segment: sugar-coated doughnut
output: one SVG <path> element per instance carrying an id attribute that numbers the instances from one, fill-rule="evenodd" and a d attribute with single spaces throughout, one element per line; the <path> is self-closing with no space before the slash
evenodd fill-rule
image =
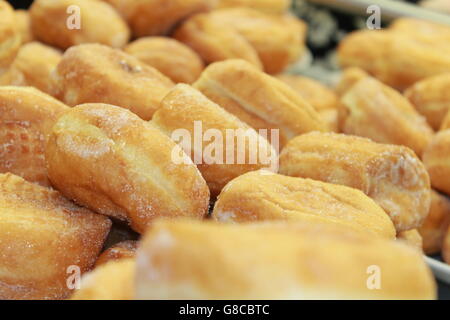
<path id="1" fill-rule="evenodd" d="M 16 86 L 32 86 L 48 94 L 53 95 L 57 93 L 57 85 L 53 79 L 52 74 L 58 64 L 61 60 L 62 56 L 61 52 L 51 47 L 38 42 L 30 42 L 21 47 L 15 59 L 7 72 L 9 77 L 8 80 L 8 84 Z"/>
<path id="2" fill-rule="evenodd" d="M 226 225 L 209 222 L 157 221 L 145 236 L 137 253 L 136 276 L 136 299 L 220 299 L 249 300 L 272 299 L 436 299 L 436 284 L 431 272 L 418 251 L 403 244 L 384 239 L 374 238 L 367 234 L 353 233 L 344 228 L 331 228 L 320 224 L 301 222 L 276 226 L 272 224 L 262 225 L 244 224 Z M 377 275 L 381 277 L 381 282 L 376 281 Z"/>
<path id="3" fill-rule="evenodd" d="M 450 72 L 450 50 L 443 50 L 440 40 L 432 44 L 420 41 L 415 38 L 409 37 L 403 33 L 387 30 L 365 30 L 351 33 L 340 42 L 338 50 L 338 57 L 342 67 L 358 67 L 370 73 L 384 83 L 397 89 L 403 90 L 420 80 L 427 77 L 446 72 Z"/>
<path id="4" fill-rule="evenodd" d="M 19 28 L 16 22 L 15 12 L 9 3 L 3 0 L 0 0 L 0 22 L 1 20 L 0 29 L 0 76 L 3 74 L 13 60 L 21 44 L 21 37 Z"/>
<path id="5" fill-rule="evenodd" d="M 135 253 L 138 245 L 138 241 L 129 240 L 123 241 L 118 243 L 104 251 L 99 257 L 96 262 L 95 266 L 97 267 L 111 261 L 116 261 L 135 257 Z"/>
<path id="6" fill-rule="evenodd" d="M 227 184 L 220 194 L 213 210 L 212 216 L 216 221 L 233 222 L 247 222 L 269 220 L 279 220 L 298 221 L 314 219 L 321 221 L 330 221 L 351 226 L 374 236 L 391 239 L 395 237 L 395 229 L 392 222 L 383 210 L 371 199 L 359 190 L 343 186 L 313 180 L 268 173 L 266 170 L 250 172 L 240 176 Z"/>
<path id="7" fill-rule="evenodd" d="M 116 105 L 130 110 L 145 120 L 149 120 L 159 105 L 162 99 L 174 85 L 172 81 L 155 69 L 147 65 L 136 58 L 119 50 L 96 44 L 86 44 L 72 47 L 64 53 L 63 58 L 56 69 L 55 80 L 59 85 L 59 92 L 58 97 L 70 106 L 92 102 Z"/>
<path id="8" fill-rule="evenodd" d="M 430 206 L 430 180 L 424 165 L 411 149 L 403 146 L 376 143 L 368 139 L 342 134 L 313 132 L 301 135 L 289 141 L 280 154 L 280 173 L 290 176 L 306 178 L 344 185 L 361 190 L 375 201 L 391 218 L 398 232 L 416 228 L 420 226 L 428 214 Z"/>
<path id="9" fill-rule="evenodd" d="M 17 176 L 8 173 L 0 175 L 0 299 L 64 299 L 73 291 L 69 284 L 76 284 L 76 277 L 90 269 L 94 263 L 102 247 L 111 225 L 110 220 L 102 215 L 95 214 L 84 208 L 78 207 L 63 197 L 59 192 L 28 182 Z"/>
<path id="10" fill-rule="evenodd" d="M 207 212 L 209 201 L 209 190 L 199 171 L 186 154 L 167 136 L 126 109 L 106 104 L 84 104 L 73 108 L 60 117 L 52 129 L 46 148 L 46 159 L 49 178 L 54 186 L 69 198 L 97 212 L 128 222 L 135 231 L 142 233 L 155 217 L 175 218 L 180 217 L 203 218 Z M 172 158 L 173 151 L 183 159 L 182 163 L 176 163 Z"/>
<path id="11" fill-rule="evenodd" d="M 204 68 L 204 64 L 198 54 L 189 47 L 178 41 L 167 37 L 148 37 L 141 38 L 127 45 L 124 49 L 125 52 L 136 57 L 143 62 L 155 68 L 168 77 L 176 83 L 186 83 L 191 84 L 199 77 Z"/>
<path id="12" fill-rule="evenodd" d="M 310 105 L 314 107 L 321 116 L 325 123 L 327 123 L 331 131 L 338 131 L 337 114 L 338 116 L 337 107 L 339 102 L 338 97 L 334 91 L 317 81 L 307 77 L 287 74 L 277 75 L 277 78 L 287 84 L 303 97 Z"/>
<path id="13" fill-rule="evenodd" d="M 423 240 L 420 234 L 417 229 L 412 229 L 410 230 L 402 231 L 397 234 L 397 240 L 402 241 L 408 245 L 422 252 L 423 242 Z"/>
<path id="14" fill-rule="evenodd" d="M 110 261 L 103 265 L 97 267 L 92 271 L 85 274 L 81 280 L 80 289 L 75 291 L 73 295 L 69 298 L 72 300 L 132 300 L 134 295 L 135 260 L 129 258 L 117 261 Z"/>
<path id="15" fill-rule="evenodd" d="M 445 196 L 440 194 L 432 189 L 431 196 L 431 204 L 429 213 L 423 223 L 418 230 L 422 237 L 423 241 L 423 251 L 427 254 L 431 255 L 439 253 L 442 249 L 442 245 L 445 233 L 450 223 L 450 200 Z"/>
<path id="16" fill-rule="evenodd" d="M 423 154 L 422 158 L 430 176 L 432 186 L 436 189 L 450 195 L 450 130 L 446 129 L 438 132 L 433 138 L 431 142 Z"/>
<path id="17" fill-rule="evenodd" d="M 184 22 L 175 32 L 173 36 L 178 40 L 186 44 L 199 54 L 202 59 L 208 64 L 214 62 L 230 59 L 242 59 L 247 61 L 260 69 L 264 68 L 255 48 L 250 44 L 244 36 L 239 33 L 233 28 L 226 26 L 221 22 L 215 20 L 210 14 L 198 14 Z"/>
<path id="18" fill-rule="evenodd" d="M 235 30 L 247 40 L 257 52 L 266 72 L 272 74 L 280 73 L 290 64 L 298 60 L 305 51 L 306 24 L 294 16 L 288 15 L 272 15 L 248 8 L 232 8 L 213 11 L 209 14 L 212 20 L 221 23 L 223 28 L 231 28 Z"/>
<path id="19" fill-rule="evenodd" d="M 109 3 L 117 9 L 126 20 L 130 26 L 135 37 L 151 36 L 158 35 L 168 35 L 176 25 L 185 19 L 194 14 L 211 10 L 216 6 L 217 0 L 102 0 Z"/>
<path id="20" fill-rule="evenodd" d="M 50 45 L 64 49 L 83 43 L 99 43 L 114 47 L 121 47 L 128 42 L 130 35 L 130 31 L 126 23 L 113 7 L 108 4 L 101 1 L 83 0 L 35 0 L 30 8 L 31 23 L 34 36 L 39 40 Z"/>
<path id="21" fill-rule="evenodd" d="M 45 94 L 34 88 L 28 87 L 0 86 L 0 173 L 10 172 L 20 176 L 29 181 L 38 183 L 45 186 L 49 186 L 44 156 L 45 142 L 51 128 L 58 117 L 69 108 L 57 100 Z"/>
<path id="22" fill-rule="evenodd" d="M 26 10 L 18 9 L 20 10 L 15 10 L 15 16 L 19 31 L 20 31 L 21 37 L 21 41 L 22 43 L 26 43 L 30 42 L 34 40 L 34 38 L 31 26 L 30 16 L 28 11 Z"/>
<path id="23" fill-rule="evenodd" d="M 199 79 L 194 83 L 194 87 L 199 90 L 210 99 L 215 102 L 240 119 L 256 129 L 279 129 L 280 145 L 284 145 L 288 140 L 300 134 L 312 131 L 328 131 L 327 125 L 313 107 L 306 102 L 302 97 L 286 84 L 262 72 L 243 60 L 229 60 L 212 64 L 206 68 Z"/>
<path id="24" fill-rule="evenodd" d="M 291 0 L 218 0 L 218 8 L 239 7 L 247 7 L 255 9 L 265 13 L 274 14 L 281 14 L 286 13 L 289 9 L 291 5 Z"/>
<path id="25" fill-rule="evenodd" d="M 369 138 L 377 142 L 393 144 L 404 145 L 415 151 L 417 155 L 421 155 L 424 149 L 429 143 L 433 135 L 433 131 L 426 121 L 400 93 L 371 77 L 367 77 L 360 80 L 347 91 L 341 99 L 339 107 L 339 124 L 340 128 L 343 133 L 361 136 Z"/>
<path id="26" fill-rule="evenodd" d="M 186 130 L 189 135 L 187 140 L 180 141 L 185 151 L 192 159 L 199 169 L 208 184 L 212 195 L 217 195 L 229 181 L 247 172 L 264 168 L 277 172 L 278 166 L 278 153 L 272 147 L 265 138 L 260 135 L 253 129 L 188 85 L 179 84 L 163 99 L 161 106 L 154 115 L 152 122 L 156 127 L 171 137 L 179 139 L 179 136 L 172 136 L 179 130 Z M 195 140 L 200 137 L 199 146 Z"/>
<path id="27" fill-rule="evenodd" d="M 438 130 L 439 129 L 444 118 L 450 108 L 450 73 L 444 73 L 444 74 L 433 76 L 422 80 L 416 83 L 405 91 L 405 95 L 418 111 L 421 114 L 425 117 L 434 130 Z"/>

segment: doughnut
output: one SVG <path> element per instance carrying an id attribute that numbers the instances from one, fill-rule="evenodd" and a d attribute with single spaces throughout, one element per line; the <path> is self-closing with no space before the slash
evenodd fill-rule
<path id="1" fill-rule="evenodd" d="M 450 108 L 450 73 L 447 73 L 426 78 L 416 83 L 404 92 L 405 97 L 411 102 L 420 114 L 425 117 L 432 128 L 438 131 L 445 116 Z"/>
<path id="2" fill-rule="evenodd" d="M 450 226 L 447 230 L 443 244 L 443 249 L 442 254 L 444 261 L 448 264 L 450 264 Z"/>
<path id="3" fill-rule="evenodd" d="M 222 300 L 335 299 L 436 299 L 436 286 L 434 277 L 418 251 L 403 244 L 390 240 L 374 238 L 369 235 L 349 232 L 346 228 L 330 229 L 315 223 L 294 226 L 287 224 L 281 226 L 244 224 L 226 225 L 209 222 L 177 221 L 158 221 L 150 228 L 137 252 L 136 275 L 136 299 Z M 382 279 L 379 288 L 376 281 L 369 281 L 381 269 Z"/>
<path id="4" fill-rule="evenodd" d="M 127 43 L 130 37 L 130 30 L 126 23 L 116 11 L 108 4 L 101 1 L 83 0 L 34 0 L 30 8 L 30 16 L 33 33 L 36 39 L 48 44 L 62 49 L 66 49 L 72 46 L 84 43 L 99 43 L 114 47 L 122 47 Z"/>
<path id="5" fill-rule="evenodd" d="M 111 225 L 109 218 L 95 214 L 84 208 L 78 207 L 63 197 L 59 192 L 25 181 L 21 177 L 9 173 L 0 175 L 0 299 L 65 299 L 71 292 L 68 282 L 71 276 L 76 276 L 75 272 L 84 273 L 92 267 L 102 247 Z"/>
<path id="6" fill-rule="evenodd" d="M 135 263 L 134 259 L 124 259 L 117 261 L 110 261 L 102 265 L 97 267 L 92 271 L 84 275 L 81 280 L 80 289 L 75 291 L 73 295 L 69 298 L 72 300 L 132 300 L 134 293 L 134 285 L 133 283 L 135 271 Z"/>
<path id="7" fill-rule="evenodd" d="M 171 218 L 186 217 L 201 219 L 206 215 L 209 203 L 209 190 L 199 171 L 187 155 L 182 152 L 180 147 L 164 134 L 126 109 L 106 104 L 84 104 L 71 109 L 60 117 L 51 130 L 46 149 L 46 159 L 49 178 L 53 186 L 70 199 L 99 213 L 127 222 L 135 231 L 142 233 L 155 217 Z M 177 164 L 172 158 L 173 151 L 183 160 Z"/>
<path id="8" fill-rule="evenodd" d="M 21 37 L 19 28 L 16 22 L 16 18 L 14 10 L 8 2 L 0 0 L 0 22 L 1 20 L 0 29 L 0 76 L 2 75 L 12 62 L 21 44 Z"/>
<path id="9" fill-rule="evenodd" d="M 439 253 L 442 249 L 442 245 L 446 230 L 450 223 L 450 200 L 446 197 L 433 190 L 431 191 L 431 204 L 429 213 L 423 223 L 418 230 L 422 237 L 423 241 L 423 249 L 426 254 L 431 255 Z"/>
<path id="10" fill-rule="evenodd" d="M 224 26 L 222 22 L 215 20 L 210 14 L 197 14 L 182 24 L 173 34 L 174 38 L 190 47 L 199 54 L 206 64 L 231 59 L 242 59 L 252 64 L 259 69 L 264 68 L 255 48 L 247 41 L 244 36 L 238 33 L 235 29 L 228 26 Z"/>
<path id="11" fill-rule="evenodd" d="M 391 218 L 398 232 L 414 229 L 420 226 L 428 214 L 430 206 L 430 180 L 424 165 L 411 149 L 403 146 L 376 143 L 368 139 L 342 134 L 313 132 L 293 138 L 282 150 L 279 161 L 281 174 L 295 177 L 308 178 L 325 182 L 343 185 L 361 190 L 365 194 L 373 199 Z"/>
<path id="12" fill-rule="evenodd" d="M 272 74 L 276 74 L 281 72 L 290 64 L 296 61 L 301 57 L 305 50 L 306 24 L 302 21 L 295 17 L 290 15 L 282 15 L 282 16 L 267 14 L 248 8 L 232 8 L 213 11 L 209 14 L 212 20 L 222 24 L 222 28 L 233 28 L 248 41 L 258 54 L 266 72 Z"/>
<path id="13" fill-rule="evenodd" d="M 397 240 L 402 241 L 408 245 L 422 252 L 423 242 L 422 238 L 420 234 L 417 229 L 413 229 L 411 230 L 403 231 L 398 233 L 397 236 Z"/>
<path id="14" fill-rule="evenodd" d="M 127 21 L 135 37 L 137 38 L 145 36 L 164 35 L 168 35 L 177 24 L 194 14 L 207 11 L 214 8 L 217 0 L 104 0 L 116 8 Z"/>
<path id="15" fill-rule="evenodd" d="M 212 214 L 213 219 L 217 221 L 239 223 L 272 220 L 300 221 L 304 220 L 329 221 L 350 226 L 363 231 L 377 237 L 391 239 L 395 238 L 395 229 L 392 222 L 383 210 L 371 199 L 359 190 L 343 186 L 313 180 L 273 174 L 263 170 L 250 172 L 242 175 L 228 183 L 219 195 L 214 207 Z"/>
<path id="16" fill-rule="evenodd" d="M 97 44 L 85 44 L 70 48 L 64 54 L 62 60 L 58 65 L 55 74 L 55 80 L 60 86 L 57 97 L 70 106 L 92 102 L 116 105 L 130 110 L 145 120 L 149 120 L 158 107 L 162 99 L 174 85 L 172 81 L 155 69 L 143 63 L 136 58 L 121 51 Z"/>
<path id="17" fill-rule="evenodd" d="M 15 16 L 17 24 L 19 30 L 21 35 L 21 39 L 22 43 L 27 43 L 33 41 L 34 39 L 33 33 L 31 28 L 31 24 L 29 12 L 26 10 L 15 10 Z"/>
<path id="18" fill-rule="evenodd" d="M 432 186 L 436 189 L 450 196 L 450 130 L 448 130 L 439 131 L 433 138 L 431 142 L 423 154 L 422 159 L 424 164 L 428 171 Z"/>
<path id="19" fill-rule="evenodd" d="M 272 14 L 282 14 L 287 13 L 290 8 L 291 4 L 291 0 L 219 0 L 218 4 L 218 8 L 239 7 L 247 7 L 258 10 L 265 13 Z"/>
<path id="20" fill-rule="evenodd" d="M 287 84 L 304 98 L 310 105 L 314 107 L 321 116 L 324 122 L 327 123 L 331 131 L 338 131 L 337 114 L 337 108 L 339 100 L 335 92 L 319 82 L 310 78 L 302 76 L 286 74 L 281 75 L 277 76 L 277 78 Z"/>
<path id="21" fill-rule="evenodd" d="M 153 67 L 171 79 L 174 83 L 184 83 L 191 84 L 199 77 L 204 68 L 203 62 L 196 52 L 187 46 L 173 39 L 165 37 L 148 37 L 141 38 L 127 45 L 124 49 L 125 52 L 137 58 L 143 62 Z"/>
<path id="22" fill-rule="evenodd" d="M 339 107 L 339 125 L 341 132 L 348 134 L 361 136 L 369 138 L 377 142 L 383 143 L 403 145 L 409 147 L 420 156 L 425 148 L 430 142 L 433 135 L 433 131 L 426 121 L 400 93 L 371 77 L 367 77 L 359 81 L 347 91 L 341 99 Z"/>
<path id="23" fill-rule="evenodd" d="M 52 74 L 58 64 L 61 60 L 62 56 L 61 52 L 53 48 L 38 42 L 30 42 L 21 47 L 14 61 L 11 65 L 8 71 L 9 75 L 8 83 L 15 86 L 32 86 L 48 94 L 53 95 L 57 93 L 57 85 L 54 81 Z"/>
<path id="24" fill-rule="evenodd" d="M 443 118 L 441 125 L 439 129 L 439 130 L 444 131 L 442 130 L 450 129 L 450 112 L 447 112 Z"/>
<path id="25" fill-rule="evenodd" d="M 37 183 L 46 186 L 50 185 L 47 174 L 44 155 L 45 141 L 54 123 L 59 116 L 69 108 L 62 103 L 34 88 L 28 87 L 0 86 L 0 173 L 10 172 L 20 176 L 28 181 Z"/>
<path id="26" fill-rule="evenodd" d="M 260 71 L 247 62 L 240 60 L 229 60 L 212 64 L 208 66 L 193 86 L 210 99 L 255 129 L 279 129 L 280 146 L 284 145 L 288 140 L 300 134 L 312 131 L 328 131 L 327 126 L 315 109 L 291 88 L 283 82 Z"/>
<path id="27" fill-rule="evenodd" d="M 338 48 L 338 57 L 341 67 L 358 67 L 366 71 L 374 76 L 384 83 L 397 89 L 403 90 L 420 80 L 441 73 L 450 72 L 450 57 L 449 50 L 444 50 L 439 41 L 435 41 L 431 44 L 422 42 L 403 33 L 386 30 L 365 30 L 353 32 L 341 41 Z"/>
<path id="28" fill-rule="evenodd" d="M 339 80 L 335 88 L 335 91 L 339 97 L 343 95 L 355 84 L 360 80 L 369 76 L 365 71 L 359 68 L 355 67 L 351 67 L 344 69 L 341 73 Z"/>
<path id="29" fill-rule="evenodd" d="M 450 39 L 450 27 L 446 25 L 419 19 L 406 17 L 402 17 L 397 19 L 393 21 L 389 27 L 389 30 L 401 33 L 416 40 L 433 45 L 438 45 L 444 48 L 450 49 L 449 43 Z"/>
<path id="30" fill-rule="evenodd" d="M 104 251 L 99 257 L 96 262 L 95 266 L 97 267 L 111 261 L 114 261 L 131 258 L 134 258 L 138 243 L 137 241 L 129 240 L 123 241 L 118 243 Z"/>
<path id="31" fill-rule="evenodd" d="M 153 116 L 152 123 L 159 129 L 170 137 L 179 139 L 176 134 L 180 129 L 187 130 L 189 139 L 181 137 L 180 144 L 198 167 L 209 187 L 212 195 L 217 196 L 225 185 L 230 181 L 246 172 L 266 168 L 277 171 L 278 167 L 278 153 L 268 142 L 253 129 L 188 85 L 178 83 L 163 100 L 160 107 Z M 197 145 L 196 137 L 200 137 L 200 145 Z M 229 137 L 229 133 L 234 135 Z"/>

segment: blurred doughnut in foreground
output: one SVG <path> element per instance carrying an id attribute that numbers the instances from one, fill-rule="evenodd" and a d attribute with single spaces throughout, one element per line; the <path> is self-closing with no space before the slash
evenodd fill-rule
<path id="1" fill-rule="evenodd" d="M 93 213 L 86 209 L 77 206 L 63 197 L 59 192 L 27 182 L 20 177 L 10 174 L 0 174 L 0 299 L 64 299 L 71 293 L 69 286 L 71 278 L 76 279 L 77 272 L 84 273 L 92 267 L 102 247 L 111 225 L 110 219 Z"/>
<path id="2" fill-rule="evenodd" d="M 164 134 L 126 109 L 104 104 L 84 104 L 71 109 L 58 119 L 51 132 L 46 149 L 46 158 L 49 178 L 54 186 L 69 198 L 97 212 L 128 222 L 135 231 L 142 234 L 155 217 L 175 218 L 184 217 L 202 219 L 207 213 L 209 202 L 209 190 L 199 171 L 187 155 L 182 152 L 180 147 Z M 184 160 L 181 164 L 173 162 L 172 153 L 177 151 Z"/>
<path id="3" fill-rule="evenodd" d="M 397 240 L 402 241 L 413 248 L 414 248 L 422 252 L 423 242 L 422 238 L 420 234 L 417 229 L 410 229 L 412 230 L 403 231 L 397 234 Z"/>
<path id="4" fill-rule="evenodd" d="M 97 267 L 106 263 L 110 261 L 115 261 L 130 258 L 134 258 L 138 243 L 137 241 L 128 240 L 124 241 L 118 243 L 104 251 L 99 257 L 96 262 L 95 266 Z"/>

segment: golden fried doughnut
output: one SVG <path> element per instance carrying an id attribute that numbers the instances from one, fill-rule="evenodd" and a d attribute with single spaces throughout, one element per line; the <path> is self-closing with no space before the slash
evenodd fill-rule
<path id="1" fill-rule="evenodd" d="M 335 92 L 319 82 L 310 78 L 296 75 L 283 74 L 276 77 L 287 84 L 303 97 L 310 105 L 314 107 L 321 116 L 324 122 L 328 124 L 331 131 L 338 131 L 337 115 L 338 97 Z"/>
<path id="2" fill-rule="evenodd" d="M 102 0 L 109 3 L 117 9 L 126 20 L 130 26 L 135 37 L 151 36 L 156 35 L 166 35 L 170 33 L 175 26 L 183 20 L 196 13 L 208 11 L 216 6 L 216 0 Z"/>
<path id="3" fill-rule="evenodd" d="M 341 73 L 340 79 L 335 88 L 336 93 L 340 96 L 344 95 L 350 88 L 360 80 L 369 76 L 365 71 L 359 68 L 355 67 L 351 67 L 344 69 Z"/>
<path id="4" fill-rule="evenodd" d="M 126 109 L 106 104 L 84 104 L 73 108 L 58 119 L 51 132 L 46 149 L 46 158 L 49 178 L 54 186 L 69 198 L 97 212 L 128 222 L 135 231 L 142 233 L 155 217 L 175 218 L 180 217 L 203 218 L 206 214 L 209 202 L 209 190 L 199 171 L 187 155 L 182 152 L 180 147 L 164 134 Z M 172 152 L 177 152 L 184 162 L 175 164 L 172 158 Z"/>
<path id="5" fill-rule="evenodd" d="M 54 81 L 52 74 L 62 57 L 62 53 L 53 48 L 38 42 L 32 42 L 26 44 L 21 47 L 14 61 L 11 65 L 8 71 L 9 75 L 8 83 L 17 86 L 32 86 L 46 93 L 53 95 L 57 92 L 57 85 Z"/>
<path id="6" fill-rule="evenodd" d="M 445 48 L 450 49 L 449 42 L 450 44 L 450 28 L 446 25 L 435 23 L 430 21 L 407 17 L 403 17 L 397 19 L 393 21 L 389 27 L 389 30 L 401 33 L 408 37 L 410 37 L 419 41 L 433 45 L 441 46 Z"/>
<path id="7" fill-rule="evenodd" d="M 279 220 L 298 221 L 314 219 L 318 221 L 330 221 L 345 224 L 379 237 L 391 239 L 395 237 L 395 227 L 386 214 L 374 201 L 358 190 L 344 186 L 331 184 L 313 180 L 267 173 L 267 171 L 254 171 L 240 176 L 227 184 L 220 194 L 213 210 L 212 216 L 216 221 L 233 222 L 247 222 L 269 220 Z"/>
<path id="8" fill-rule="evenodd" d="M 422 158 L 430 176 L 432 186 L 436 189 L 450 195 L 450 130 L 439 131 L 433 138 L 431 142 L 423 154 Z"/>
<path id="9" fill-rule="evenodd" d="M 432 255 L 440 252 L 441 251 L 443 239 L 448 226 L 450 223 L 450 200 L 445 196 L 440 194 L 432 189 L 431 196 L 431 204 L 429 213 L 423 223 L 418 230 L 422 237 L 423 241 L 423 249 L 426 254 Z"/>
<path id="10" fill-rule="evenodd" d="M 398 233 L 397 236 L 397 240 L 402 241 L 408 245 L 422 252 L 423 242 L 422 238 L 420 234 L 417 229 L 413 229 L 411 230 L 403 231 Z"/>
<path id="11" fill-rule="evenodd" d="M 92 271 L 84 275 L 81 281 L 80 289 L 75 291 L 70 300 L 133 300 L 134 290 L 135 260 L 129 258 L 124 260 L 114 261 L 110 261 L 103 265 L 97 267 Z"/>
<path id="12" fill-rule="evenodd" d="M 431 140 L 433 132 L 426 121 L 402 95 L 393 89 L 385 85 L 373 78 L 367 77 L 357 82 L 341 99 L 341 103 L 339 109 L 339 121 L 341 132 L 348 134 L 352 134 L 369 138 L 377 142 L 393 144 L 404 145 L 412 149 L 420 156 L 425 148 Z"/>
<path id="13" fill-rule="evenodd" d="M 56 70 L 56 81 L 60 87 L 59 98 L 71 106 L 92 102 L 116 105 L 130 110 L 145 120 L 151 119 L 154 112 L 159 106 L 161 100 L 174 85 L 172 81 L 153 68 L 140 61 L 136 58 L 119 50 L 96 44 L 86 44 L 73 47 L 66 51 Z"/>
<path id="14" fill-rule="evenodd" d="M 265 13 L 272 14 L 281 14 L 286 13 L 289 9 L 291 5 L 291 0 L 218 0 L 218 8 L 239 7 L 247 7 L 255 9 Z"/>
<path id="15" fill-rule="evenodd" d="M 447 264 L 450 264 L 450 225 L 446 233 L 443 244 L 442 256 L 444 260 Z"/>
<path id="16" fill-rule="evenodd" d="M 124 48 L 125 52 L 136 57 L 143 62 L 155 68 L 168 77 L 176 83 L 193 83 L 200 75 L 204 68 L 204 65 L 197 53 L 187 46 L 173 39 L 165 37 L 149 37 L 145 38 L 141 38 L 131 43 Z"/>
<path id="17" fill-rule="evenodd" d="M 416 83 L 411 87 L 406 90 L 404 94 L 415 107 L 418 111 L 421 114 L 425 117 L 430 125 L 436 130 L 438 130 L 444 117 L 450 108 L 450 73 L 443 74 L 426 78 Z"/>
<path id="18" fill-rule="evenodd" d="M 15 16 L 18 27 L 21 34 L 21 39 L 22 43 L 27 43 L 33 41 L 34 39 L 33 33 L 31 28 L 31 24 L 29 12 L 26 10 L 15 10 Z"/>
<path id="19" fill-rule="evenodd" d="M 409 230 L 419 227 L 428 214 L 430 206 L 430 179 L 424 166 L 418 157 L 408 147 L 376 143 L 368 139 L 342 134 L 312 132 L 308 134 L 301 135 L 289 141 L 280 154 L 280 173 L 290 176 L 306 178 L 343 185 L 361 190 L 375 201 L 391 218 L 398 232 Z"/>
<path id="20" fill-rule="evenodd" d="M 209 222 L 158 221 L 150 228 L 137 252 L 136 277 L 136 299 L 220 299 L 251 300 L 268 299 L 436 299 L 436 285 L 432 274 L 419 252 L 401 243 L 372 237 L 366 234 L 352 233 L 345 228 L 331 228 L 315 223 L 286 224 L 275 226 L 271 224 L 260 225 L 246 224 L 226 225 Z M 377 270 L 381 270 L 382 279 L 379 288 L 376 281 L 371 281 Z"/>
<path id="21" fill-rule="evenodd" d="M 188 85 L 179 84 L 162 100 L 161 107 L 154 115 L 152 122 L 155 126 L 170 137 L 180 129 L 185 130 L 189 133 L 189 139 L 180 141 L 184 150 L 198 166 L 210 189 L 212 195 L 218 195 L 227 182 L 245 173 L 263 168 L 269 168 L 276 172 L 278 168 L 278 154 L 267 141 L 253 129 Z M 199 146 L 195 140 L 198 135 L 200 136 Z M 227 131 L 234 135 L 228 139 Z M 210 133 L 210 138 L 204 138 Z M 232 156 L 228 162 L 228 155 Z M 244 139 L 241 143 L 237 141 Z M 238 158 L 242 155 L 242 159 Z"/>
<path id="22" fill-rule="evenodd" d="M 0 299 L 60 299 L 65 298 L 70 294 L 71 290 L 68 285 L 71 276 L 75 276 L 75 272 L 83 273 L 89 270 L 94 263 L 112 224 L 108 218 L 93 213 L 86 209 L 77 206 L 64 198 L 59 192 L 28 182 L 17 176 L 8 173 L 0 176 Z"/>
<path id="23" fill-rule="evenodd" d="M 29 181 L 38 183 L 45 186 L 49 186 L 44 156 L 45 141 L 51 128 L 58 117 L 69 108 L 62 103 L 34 88 L 27 87 L 0 86 L 0 173 L 10 172 L 20 176 Z"/>
<path id="24" fill-rule="evenodd" d="M 232 8 L 213 11 L 209 14 L 212 20 L 222 24 L 222 28 L 233 28 L 247 40 L 254 48 L 263 64 L 264 69 L 267 73 L 274 74 L 281 72 L 290 64 L 298 60 L 305 51 L 306 24 L 302 21 L 295 17 L 290 15 L 282 15 L 282 16 L 266 14 L 249 8 Z"/>
<path id="25" fill-rule="evenodd" d="M 104 251 L 99 257 L 96 262 L 95 266 L 97 267 L 111 261 L 115 261 L 124 259 L 133 258 L 135 257 L 135 253 L 138 245 L 138 241 L 129 240 L 123 241 L 118 243 Z"/>
<path id="26" fill-rule="evenodd" d="M 338 57 L 342 67 L 358 67 L 370 73 L 380 80 L 388 85 L 402 90 L 410 86 L 421 79 L 441 73 L 450 72 L 450 50 L 443 50 L 439 42 L 431 44 L 422 42 L 408 36 L 400 32 L 385 30 L 366 30 L 352 33 L 341 41 L 338 51 Z"/>
<path id="27" fill-rule="evenodd" d="M 220 21 L 216 21 L 210 14 L 198 14 L 188 20 L 184 23 L 175 31 L 173 36 L 178 40 L 186 44 L 199 54 L 202 59 L 208 64 L 213 62 L 231 59 L 242 59 L 247 61 L 260 69 L 263 68 L 262 63 L 255 49 L 245 38 L 233 28 L 224 25 Z"/>
<path id="28" fill-rule="evenodd" d="M 3 74 L 13 60 L 21 44 L 21 38 L 20 31 L 16 22 L 15 12 L 9 3 L 5 1 L 0 0 L 0 22 L 1 20 L 0 29 L 0 76 Z"/>
<path id="29" fill-rule="evenodd" d="M 251 126 L 256 129 L 279 129 L 280 139 L 280 145 L 284 145 L 288 140 L 300 134 L 311 131 L 328 131 L 327 126 L 316 111 L 305 100 L 286 84 L 260 71 L 247 62 L 240 60 L 230 60 L 215 63 L 207 67 L 197 82 L 193 86 L 209 98 Z"/>
<path id="30" fill-rule="evenodd" d="M 448 112 L 447 112 L 444 117 L 441 124 L 440 128 L 441 132 L 443 130 L 450 129 L 450 112 Z M 450 111 L 450 109 L 448 110 Z"/>
<path id="31" fill-rule="evenodd" d="M 130 35 L 130 31 L 126 23 L 114 9 L 108 4 L 101 1 L 83 0 L 35 0 L 30 8 L 30 13 L 32 28 L 35 37 L 42 42 L 64 49 L 83 43 L 99 43 L 114 47 L 121 47 L 128 42 Z"/>

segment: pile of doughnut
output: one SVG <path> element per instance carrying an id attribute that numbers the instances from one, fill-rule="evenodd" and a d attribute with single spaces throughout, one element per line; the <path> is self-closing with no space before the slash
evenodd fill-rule
<path id="1" fill-rule="evenodd" d="M 337 53 L 342 70 L 340 82 L 332 89 L 312 79 L 284 72 L 305 54 L 306 24 L 289 13 L 290 0 L 35 0 L 28 11 L 14 10 L 6 1 L 0 0 L 0 299 L 436 299 L 436 282 L 422 255 L 440 254 L 450 264 L 450 100 L 450 28 L 402 17 L 386 29 L 353 32 L 341 41 Z M 261 158 L 243 163 L 196 162 L 197 151 L 172 139 L 172 133 L 180 128 L 193 135 L 195 122 L 225 135 L 227 130 L 246 130 L 247 152 L 256 144 L 279 164 L 272 171 Z M 260 136 L 261 129 L 279 131 L 279 141 Z M 225 141 L 222 145 L 233 154 L 240 153 Z M 174 164 L 174 152 L 182 161 Z"/>

